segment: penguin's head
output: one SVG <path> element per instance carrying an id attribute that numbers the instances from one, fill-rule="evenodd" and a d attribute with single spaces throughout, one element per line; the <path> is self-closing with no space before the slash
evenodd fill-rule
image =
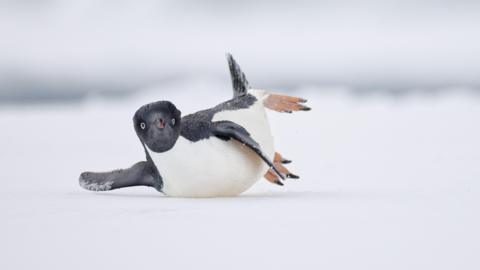
<path id="1" fill-rule="evenodd" d="M 158 101 L 160 102 L 151 103 L 143 106 L 138 109 L 133 117 L 134 127 L 137 135 L 144 144 L 151 150 L 158 153 L 168 151 L 175 145 L 180 133 L 181 112 L 175 107 L 175 105 L 168 101 Z"/>

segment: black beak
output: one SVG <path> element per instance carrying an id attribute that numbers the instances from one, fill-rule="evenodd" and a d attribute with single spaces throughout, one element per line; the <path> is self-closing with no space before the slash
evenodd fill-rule
<path id="1" fill-rule="evenodd" d="M 157 123 L 157 127 L 161 129 L 165 128 L 165 126 L 166 124 L 164 119 L 162 118 L 160 118 Z"/>

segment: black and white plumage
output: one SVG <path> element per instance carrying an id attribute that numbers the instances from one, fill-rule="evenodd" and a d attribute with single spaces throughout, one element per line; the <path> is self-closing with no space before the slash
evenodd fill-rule
<path id="1" fill-rule="evenodd" d="M 139 185 L 155 187 L 159 191 L 171 196 L 196 197 L 234 196 L 244 192 L 264 175 L 269 181 L 279 184 L 285 177 L 298 178 L 283 167 L 287 161 L 275 153 L 273 141 L 265 108 L 269 108 L 280 112 L 287 112 L 310 109 L 302 104 L 307 100 L 273 94 L 263 90 L 251 89 L 242 71 L 232 56 L 227 55 L 234 92 L 233 98 L 214 107 L 181 117 L 181 113 L 171 102 L 161 101 L 145 105 L 138 109 L 133 118 L 135 130 L 144 148 L 147 160 L 136 164 L 128 169 L 102 173 L 85 172 L 80 175 L 80 185 L 86 189 L 100 191 Z"/>

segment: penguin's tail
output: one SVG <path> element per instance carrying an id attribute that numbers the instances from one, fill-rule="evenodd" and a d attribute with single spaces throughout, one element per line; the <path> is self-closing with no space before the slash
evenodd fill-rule
<path id="1" fill-rule="evenodd" d="M 234 97 L 245 96 L 250 88 L 250 87 L 245 75 L 242 71 L 240 67 L 230 53 L 227 53 L 226 55 L 229 67 L 232 82 L 233 90 Z"/>
<path id="2" fill-rule="evenodd" d="M 284 95 L 276 94 L 267 91 L 263 102 L 265 107 L 278 112 L 282 112 L 291 113 L 294 111 L 308 111 L 312 109 L 304 104 L 308 101 L 306 99 Z M 227 53 L 226 55 L 228 62 L 233 89 L 234 97 L 239 97 L 243 96 L 247 94 L 249 89 L 251 89 L 245 75 L 238 64 L 230 53 Z"/>

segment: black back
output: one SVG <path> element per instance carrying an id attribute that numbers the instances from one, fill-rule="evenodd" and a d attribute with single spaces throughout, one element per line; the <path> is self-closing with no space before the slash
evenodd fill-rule
<path id="1" fill-rule="evenodd" d="M 215 114 L 222 111 L 230 111 L 235 110 L 246 109 L 253 105 L 257 100 L 257 98 L 250 94 L 245 95 L 236 97 L 228 101 L 222 103 L 212 108 L 204 110 L 188 115 L 184 116 L 181 121 L 181 125 L 180 136 L 194 142 L 199 140 L 208 138 L 211 134 L 211 130 L 212 120 Z"/>

